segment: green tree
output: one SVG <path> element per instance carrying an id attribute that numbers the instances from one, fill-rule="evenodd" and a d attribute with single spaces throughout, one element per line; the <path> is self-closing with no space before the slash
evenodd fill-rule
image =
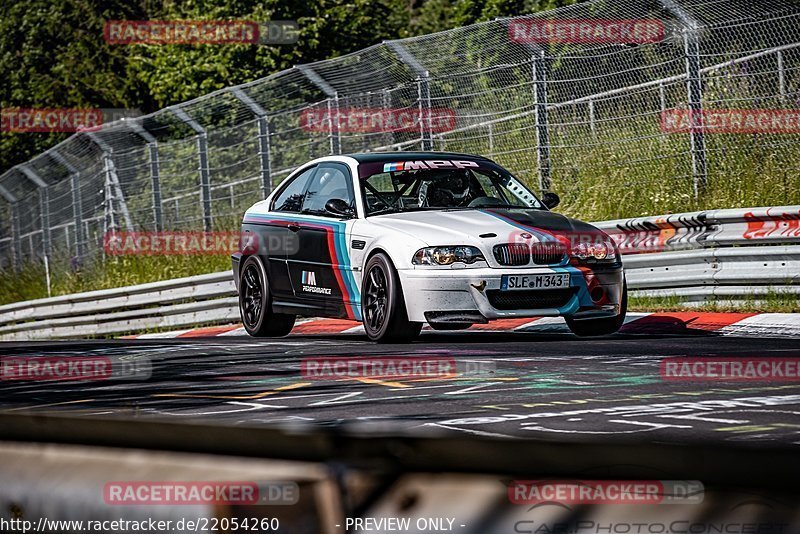
<path id="1" fill-rule="evenodd" d="M 0 86 L 0 108 L 42 108 L 65 107 L 136 108 L 153 108 L 149 89 L 132 74 L 127 51 L 109 46 L 102 37 L 105 20 L 115 18 L 141 18 L 146 15 L 142 3 L 119 0 L 66 0 L 60 3 L 49 0 L 30 0 L 26 2 L 2 0 L 3 15 L 0 19 L 0 70 L 3 74 L 3 82 Z M 19 133 L 3 132 L 0 136 L 0 171 L 26 160 L 63 139 L 70 134 Z"/>

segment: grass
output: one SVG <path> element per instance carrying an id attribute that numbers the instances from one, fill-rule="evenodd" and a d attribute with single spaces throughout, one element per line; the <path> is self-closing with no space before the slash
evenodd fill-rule
<path id="1" fill-rule="evenodd" d="M 695 306 L 688 306 L 678 297 L 673 296 L 659 297 L 633 296 L 629 298 L 629 311 L 666 312 L 688 310 L 707 312 L 735 312 L 758 313 L 800 313 L 800 298 L 796 295 L 771 292 L 766 295 L 756 297 L 751 295 L 736 301 L 722 301 L 706 303 Z"/>
<path id="2" fill-rule="evenodd" d="M 53 296 L 126 286 L 222 271 L 230 268 L 230 257 L 226 255 L 197 255 L 193 256 L 121 256 L 96 262 L 78 269 L 54 269 L 51 284 Z M 0 279 L 0 304 L 47 297 L 45 270 L 41 264 L 27 264 L 19 274 L 5 273 Z"/>

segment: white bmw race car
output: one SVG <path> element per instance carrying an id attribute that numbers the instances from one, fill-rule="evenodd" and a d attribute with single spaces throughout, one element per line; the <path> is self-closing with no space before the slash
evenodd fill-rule
<path id="1" fill-rule="evenodd" d="M 619 251 L 611 238 L 593 226 L 549 211 L 558 204 L 558 196 L 547 192 L 541 200 L 508 171 L 484 157 L 442 152 L 395 152 L 329 156 L 312 161 L 295 170 L 268 198 L 253 205 L 243 216 L 243 248 L 231 258 L 244 327 L 251 336 L 282 336 L 290 333 L 297 315 L 361 320 L 369 338 L 378 341 L 408 341 L 417 335 L 425 321 L 434 329 L 453 330 L 501 318 L 563 316 L 573 333 L 584 336 L 611 334 L 619 329 L 626 314 L 626 284 Z"/>

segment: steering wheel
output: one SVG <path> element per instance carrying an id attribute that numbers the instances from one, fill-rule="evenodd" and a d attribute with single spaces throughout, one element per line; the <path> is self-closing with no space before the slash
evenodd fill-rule
<path id="1" fill-rule="evenodd" d="M 454 202 L 455 198 L 452 192 L 448 190 L 436 187 L 431 192 L 430 190 L 426 198 L 428 206 L 443 207 L 454 207 Z"/>

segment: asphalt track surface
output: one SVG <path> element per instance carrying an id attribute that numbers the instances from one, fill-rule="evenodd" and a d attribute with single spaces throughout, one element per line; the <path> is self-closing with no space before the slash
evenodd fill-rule
<path id="1" fill-rule="evenodd" d="M 800 357 L 800 341 L 792 339 L 760 339 L 756 337 L 724 337 L 708 334 L 664 335 L 618 335 L 596 339 L 580 339 L 568 334 L 443 333 L 425 332 L 410 345 L 376 345 L 359 335 L 311 336 L 296 335 L 276 340 L 260 340 L 239 336 L 195 339 L 64 341 L 0 344 L 0 356 L 26 356 L 108 357 L 136 368 L 138 375 L 120 379 L 69 381 L 6 380 L 0 386 L 0 412 L 68 413 L 72 415 L 202 421 L 230 425 L 310 425 L 335 426 L 358 432 L 434 434 L 453 433 L 563 440 L 616 439 L 657 442 L 737 442 L 741 444 L 800 443 L 800 383 L 787 381 L 743 382 L 692 382 L 664 380 L 660 372 L 662 360 L 668 357 Z M 318 357 L 452 359 L 462 374 L 399 379 L 313 377 L 303 370 L 303 362 Z"/>

